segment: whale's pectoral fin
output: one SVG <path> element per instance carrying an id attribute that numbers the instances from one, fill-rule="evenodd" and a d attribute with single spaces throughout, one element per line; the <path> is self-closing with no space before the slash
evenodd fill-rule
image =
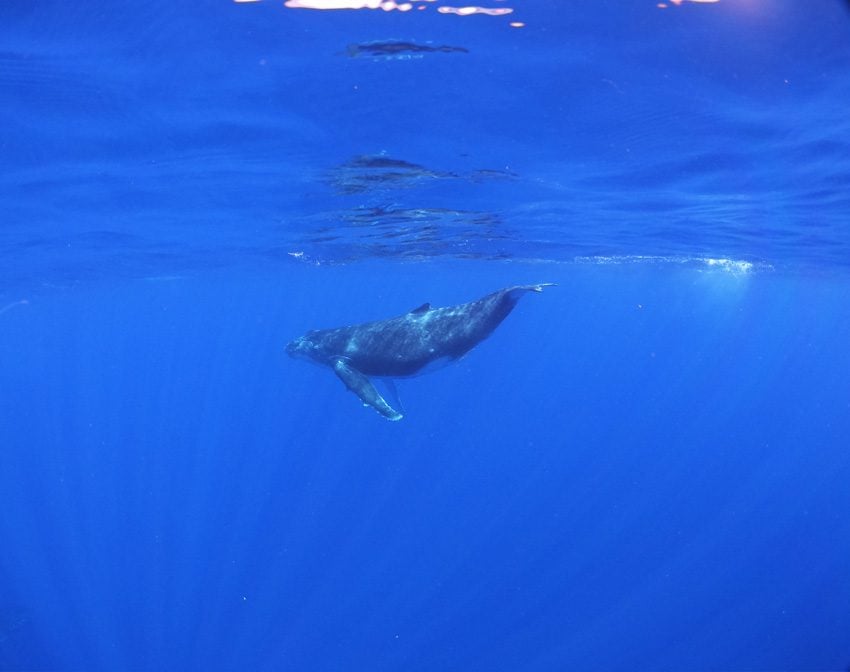
<path id="1" fill-rule="evenodd" d="M 403 416 L 405 413 L 404 405 L 402 402 L 395 384 L 391 378 L 381 378 L 379 383 L 383 388 L 383 396 L 393 408 L 398 410 Z"/>
<path id="2" fill-rule="evenodd" d="M 370 380 L 366 376 L 342 359 L 336 359 L 333 363 L 333 370 L 346 386 L 350 390 L 358 396 L 364 404 L 370 406 L 387 419 L 395 421 L 399 420 L 404 416 L 389 405 L 378 392 Z"/>

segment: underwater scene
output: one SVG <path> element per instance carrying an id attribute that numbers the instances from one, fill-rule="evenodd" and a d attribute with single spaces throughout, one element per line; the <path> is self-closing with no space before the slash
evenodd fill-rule
<path id="1" fill-rule="evenodd" d="M 0 13 L 0 670 L 548 671 L 845 671 L 850 662 L 850 2 L 763 0 L 489 0 L 481 6 L 442 0 L 231 0 L 59 3 L 4 0 Z"/>

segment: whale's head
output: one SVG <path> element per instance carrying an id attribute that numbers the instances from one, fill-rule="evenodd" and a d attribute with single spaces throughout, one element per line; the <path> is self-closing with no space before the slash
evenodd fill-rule
<path id="1" fill-rule="evenodd" d="M 315 337 L 318 332 L 310 331 L 304 335 L 290 342 L 286 346 L 286 351 L 291 357 L 301 359 L 323 363 L 328 358 L 320 339 Z"/>

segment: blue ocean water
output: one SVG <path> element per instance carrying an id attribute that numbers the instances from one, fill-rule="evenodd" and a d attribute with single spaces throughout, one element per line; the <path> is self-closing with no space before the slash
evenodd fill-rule
<path id="1" fill-rule="evenodd" d="M 0 670 L 844 670 L 850 665 L 850 110 L 850 7 L 840 2 L 572 2 L 491 0 L 486 14 L 442 0 L 325 11 L 274 2 L 33 3 L 5 0 L 0 18 Z M 284 344 L 307 331 L 396 316 L 427 302 L 439 307 L 470 301 L 503 287 L 540 281 L 558 285 L 524 299 L 489 339 L 444 370 L 397 382 L 405 418 L 389 423 L 357 400 L 331 372 L 285 356 Z"/>

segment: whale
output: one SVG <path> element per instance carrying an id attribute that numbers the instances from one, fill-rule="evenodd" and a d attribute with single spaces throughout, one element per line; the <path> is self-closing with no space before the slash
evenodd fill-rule
<path id="1" fill-rule="evenodd" d="M 402 315 L 389 319 L 336 328 L 310 331 L 286 344 L 286 352 L 293 357 L 307 360 L 330 368 L 350 391 L 354 393 L 364 405 L 373 409 L 387 420 L 398 421 L 404 416 L 396 399 L 391 404 L 377 389 L 371 378 L 389 379 L 410 377 L 458 360 L 493 333 L 514 308 L 521 297 L 530 292 L 539 293 L 556 283 L 540 283 L 504 288 L 469 303 L 435 308 L 425 303 Z"/>

